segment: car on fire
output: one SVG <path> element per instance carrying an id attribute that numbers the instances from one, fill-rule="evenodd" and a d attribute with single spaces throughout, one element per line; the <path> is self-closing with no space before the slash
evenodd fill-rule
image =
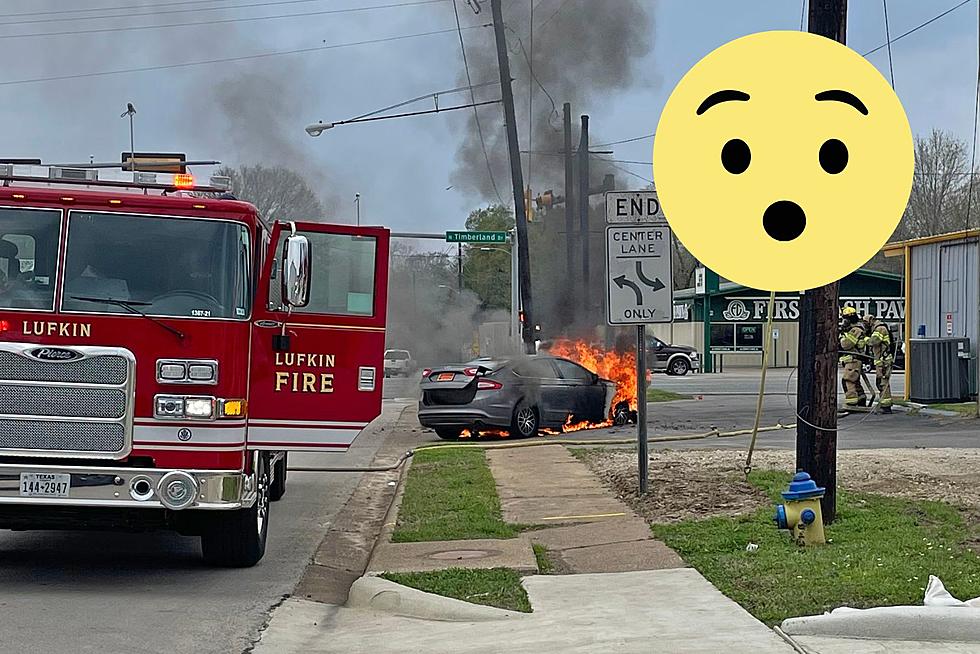
<path id="1" fill-rule="evenodd" d="M 456 440 L 466 430 L 475 435 L 485 430 L 504 429 L 513 437 L 533 437 L 543 428 L 561 430 L 565 424 L 617 422 L 622 425 L 628 418 L 629 408 L 627 402 L 612 407 L 617 385 L 569 359 L 539 354 L 506 359 L 479 359 L 462 365 L 449 365 L 423 370 L 418 416 L 422 426 L 434 429 L 439 437 L 446 440 Z"/>

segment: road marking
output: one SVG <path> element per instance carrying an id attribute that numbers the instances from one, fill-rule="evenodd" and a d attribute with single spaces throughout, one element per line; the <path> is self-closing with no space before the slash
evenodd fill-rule
<path id="1" fill-rule="evenodd" d="M 585 515 L 563 516 L 543 517 L 542 520 L 554 520 L 577 519 L 599 518 L 614 517 L 621 517 L 626 515 L 625 511 L 617 513 L 599 514 Z"/>

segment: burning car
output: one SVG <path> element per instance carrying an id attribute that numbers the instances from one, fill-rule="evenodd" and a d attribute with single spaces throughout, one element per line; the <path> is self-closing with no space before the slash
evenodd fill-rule
<path id="1" fill-rule="evenodd" d="M 500 360 L 481 359 L 462 365 L 450 365 L 424 370 L 420 384 L 422 393 L 418 413 L 420 425 L 434 429 L 440 438 L 453 441 L 463 434 L 502 429 L 514 437 L 532 437 L 542 429 L 572 430 L 586 426 L 602 426 L 615 423 L 624 424 L 629 418 L 629 401 L 614 402 L 618 397 L 617 383 L 604 378 L 569 359 L 539 354 Z"/>

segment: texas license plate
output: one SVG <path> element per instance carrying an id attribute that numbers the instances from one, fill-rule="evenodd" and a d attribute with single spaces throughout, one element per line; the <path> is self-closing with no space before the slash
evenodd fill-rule
<path id="1" fill-rule="evenodd" d="M 453 381 L 454 377 L 454 373 L 449 372 L 447 373 L 440 373 L 437 377 L 437 381 L 441 382 L 444 381 Z"/>
<path id="2" fill-rule="evenodd" d="M 31 497 L 68 497 L 71 479 L 70 474 L 39 473 L 20 473 L 20 495 Z"/>

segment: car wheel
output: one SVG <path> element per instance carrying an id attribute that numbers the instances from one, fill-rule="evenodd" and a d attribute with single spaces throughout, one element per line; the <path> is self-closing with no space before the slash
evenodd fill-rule
<path id="1" fill-rule="evenodd" d="M 215 512 L 201 538 L 203 559 L 210 565 L 224 567 L 251 567 L 261 560 L 265 552 L 269 525 L 269 483 L 268 460 L 267 456 L 259 456 L 256 478 L 257 492 L 256 500 L 252 507 L 226 512 Z"/>
<path id="2" fill-rule="evenodd" d="M 686 375 L 690 368 L 690 364 L 685 358 L 678 356 L 670 363 L 668 373 L 674 375 L 681 376 Z"/>
<path id="3" fill-rule="evenodd" d="M 518 438 L 529 438 L 537 435 L 539 426 L 539 417 L 536 409 L 525 401 L 521 401 L 514 410 L 510 431 L 511 436 Z"/>
<path id="4" fill-rule="evenodd" d="M 435 430 L 437 435 L 440 439 L 447 440 L 459 440 L 462 430 L 463 429 L 457 428 L 439 428 Z"/>

